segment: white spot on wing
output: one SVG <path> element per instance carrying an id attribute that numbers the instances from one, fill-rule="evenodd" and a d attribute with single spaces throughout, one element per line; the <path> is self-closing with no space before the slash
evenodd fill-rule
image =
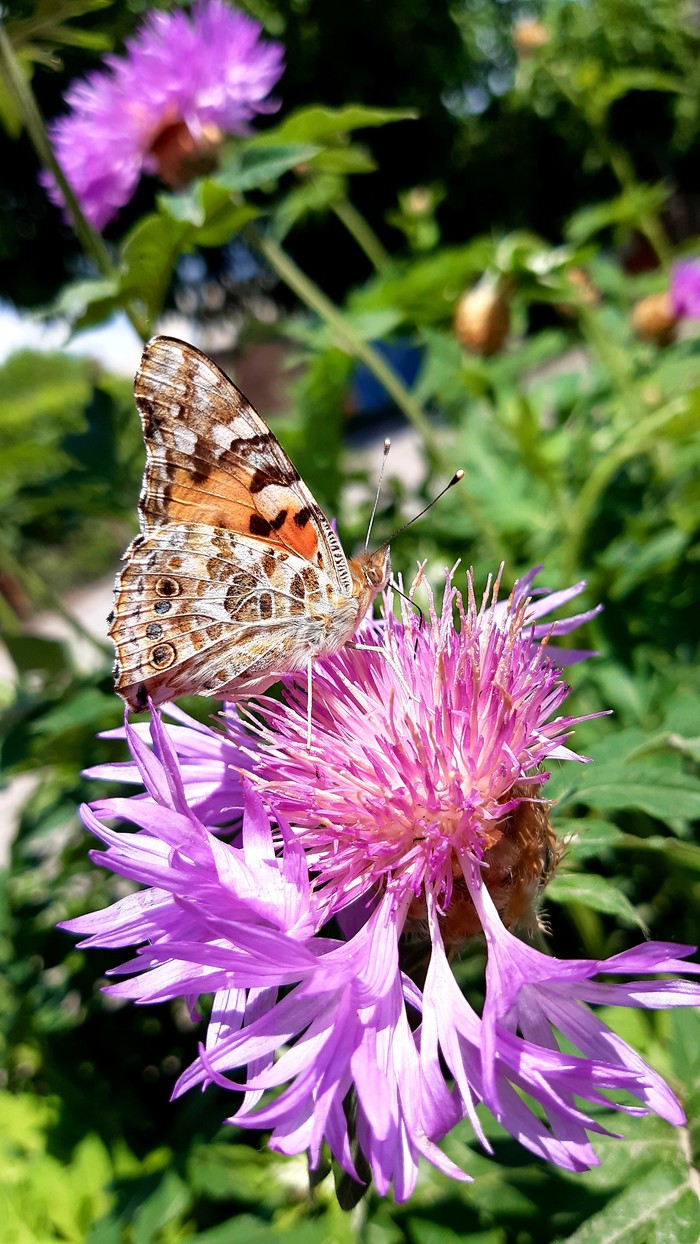
<path id="1" fill-rule="evenodd" d="M 258 435 L 260 429 L 243 417 L 235 417 L 230 426 L 230 430 L 233 438 L 249 439 Z"/>
<path id="2" fill-rule="evenodd" d="M 212 438 L 215 444 L 224 450 L 230 449 L 233 438 L 233 433 L 230 427 L 220 424 L 214 424 L 212 428 Z"/>
<path id="3" fill-rule="evenodd" d="M 187 454 L 193 454 L 195 447 L 197 438 L 194 430 L 186 426 L 179 426 L 173 427 L 173 437 L 176 448 L 182 453 Z"/>

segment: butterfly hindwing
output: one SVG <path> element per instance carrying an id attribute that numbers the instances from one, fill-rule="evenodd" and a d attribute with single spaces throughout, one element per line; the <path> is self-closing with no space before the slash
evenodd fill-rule
<path id="1" fill-rule="evenodd" d="M 352 618 L 357 608 L 351 599 L 338 599 L 326 573 L 293 555 L 287 555 L 232 532 L 196 524 L 172 524 L 135 539 L 127 553 L 126 565 L 116 582 L 115 613 L 110 632 L 117 648 L 116 689 L 134 708 L 144 707 L 147 697 L 159 704 L 195 689 L 201 694 L 233 696 L 242 691 L 262 690 L 287 670 L 303 668 L 308 652 L 322 649 L 330 618 L 337 624 Z"/>

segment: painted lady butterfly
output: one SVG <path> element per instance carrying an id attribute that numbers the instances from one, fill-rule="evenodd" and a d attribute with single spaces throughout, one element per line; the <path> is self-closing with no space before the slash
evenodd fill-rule
<path id="1" fill-rule="evenodd" d="M 201 352 L 182 341 L 160 336 L 146 345 L 135 381 L 135 400 L 142 419 L 147 461 L 139 507 L 141 531 L 124 554 L 125 567 L 117 578 L 109 633 L 116 647 L 115 686 L 130 708 L 137 710 L 193 693 L 231 699 L 265 689 L 285 673 L 310 669 L 313 658 L 337 652 L 352 636 L 377 594 L 386 586 L 391 572 L 388 547 L 348 560 L 330 524 L 271 431 L 225 374 Z"/>

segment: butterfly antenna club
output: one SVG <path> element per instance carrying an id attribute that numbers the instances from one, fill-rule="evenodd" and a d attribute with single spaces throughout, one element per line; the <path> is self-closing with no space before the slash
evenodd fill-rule
<path id="1" fill-rule="evenodd" d="M 433 507 L 449 490 L 463 479 L 465 473 L 463 469 L 458 469 L 447 484 L 426 506 L 401 527 L 388 539 L 379 547 L 385 547 L 392 543 L 395 539 Z"/>

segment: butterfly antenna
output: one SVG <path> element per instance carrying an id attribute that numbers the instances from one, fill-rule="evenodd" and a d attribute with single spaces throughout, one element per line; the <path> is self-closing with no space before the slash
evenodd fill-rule
<path id="1" fill-rule="evenodd" d="M 380 546 L 382 548 L 388 546 L 396 537 L 402 533 L 429 510 L 455 485 L 463 479 L 465 472 L 460 468 L 453 476 L 449 482 L 423 509 L 400 528 L 388 539 Z"/>
<path id="2" fill-rule="evenodd" d="M 390 438 L 386 438 L 384 442 L 383 455 L 376 492 L 374 503 L 369 522 L 365 544 L 364 551 L 368 552 L 369 543 L 372 529 L 376 514 L 385 470 L 386 462 L 391 446 Z"/>
<path id="3" fill-rule="evenodd" d="M 412 597 L 407 594 L 396 584 L 395 580 L 392 579 L 391 584 L 391 589 L 405 600 L 412 608 L 416 610 L 419 616 L 419 627 L 422 627 L 424 623 L 424 614 L 423 610 L 415 601 Z"/>

